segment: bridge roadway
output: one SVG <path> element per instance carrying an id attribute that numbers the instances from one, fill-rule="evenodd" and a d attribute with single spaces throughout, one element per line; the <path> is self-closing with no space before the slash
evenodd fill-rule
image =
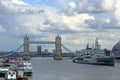
<path id="1" fill-rule="evenodd" d="M 55 44 L 55 41 L 29 41 L 29 44 Z"/>

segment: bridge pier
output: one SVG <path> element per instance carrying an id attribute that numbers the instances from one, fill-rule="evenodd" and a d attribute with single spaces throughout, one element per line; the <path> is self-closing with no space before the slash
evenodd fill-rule
<path id="1" fill-rule="evenodd" d="M 61 52 L 62 54 L 61 43 L 61 37 L 58 35 L 55 39 L 55 49 L 54 60 L 62 60 L 63 58 Z"/>

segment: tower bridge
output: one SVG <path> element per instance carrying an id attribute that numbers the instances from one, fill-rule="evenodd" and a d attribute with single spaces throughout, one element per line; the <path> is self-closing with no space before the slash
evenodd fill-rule
<path id="1" fill-rule="evenodd" d="M 29 57 L 29 45 L 32 44 L 55 44 L 55 50 L 54 59 L 57 60 L 61 60 L 62 58 L 62 54 L 61 56 L 62 51 L 61 46 L 61 37 L 58 35 L 55 39 L 55 41 L 29 41 L 29 37 L 26 35 L 24 38 L 24 55 L 25 53 L 24 59 L 28 59 Z"/>
<path id="2" fill-rule="evenodd" d="M 62 48 L 60 47 L 63 47 L 67 52 L 71 54 L 75 54 L 75 53 L 66 47 L 61 43 L 61 38 L 58 34 L 55 38 L 55 41 L 33 41 L 29 40 L 29 38 L 27 34 L 24 36 L 23 44 L 19 47 L 18 48 L 7 53 L 1 56 L 0 57 L 1 58 L 8 57 L 12 55 L 16 55 L 16 52 L 23 47 L 24 47 L 24 55 L 23 59 L 29 59 L 30 58 L 29 55 L 29 45 L 32 44 L 54 44 L 55 46 L 54 59 L 57 60 L 61 60 L 62 58 Z"/>

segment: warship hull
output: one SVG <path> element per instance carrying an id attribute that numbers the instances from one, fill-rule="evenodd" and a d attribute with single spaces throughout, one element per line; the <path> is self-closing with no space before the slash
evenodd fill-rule
<path id="1" fill-rule="evenodd" d="M 111 57 L 107 58 L 77 58 L 73 59 L 73 62 L 76 63 L 85 64 L 89 64 L 100 65 L 113 66 L 114 66 L 114 59 Z"/>

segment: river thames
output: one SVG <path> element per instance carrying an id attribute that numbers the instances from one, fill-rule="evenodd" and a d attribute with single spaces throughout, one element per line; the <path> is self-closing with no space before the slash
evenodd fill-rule
<path id="1" fill-rule="evenodd" d="M 103 66 L 97 65 L 81 64 L 74 63 L 73 64 L 72 59 L 66 59 L 58 61 L 53 60 L 53 58 L 34 58 L 30 61 L 32 62 L 33 70 L 33 76 L 29 79 L 32 80 L 119 80 L 120 78 L 120 62 L 116 62 L 115 66 L 114 67 L 112 66 Z"/>
<path id="2" fill-rule="evenodd" d="M 103 66 L 97 65 L 81 64 L 74 63 L 73 64 L 72 59 L 67 59 L 57 61 L 52 59 L 54 58 L 49 58 L 45 57 L 47 58 L 32 58 L 31 61 L 33 69 L 33 76 L 28 78 L 30 79 L 28 80 L 119 80 L 120 78 L 120 62 L 116 62 L 114 67 L 112 66 Z M 5 80 L 2 78 L 0 78 L 0 80 Z"/>

